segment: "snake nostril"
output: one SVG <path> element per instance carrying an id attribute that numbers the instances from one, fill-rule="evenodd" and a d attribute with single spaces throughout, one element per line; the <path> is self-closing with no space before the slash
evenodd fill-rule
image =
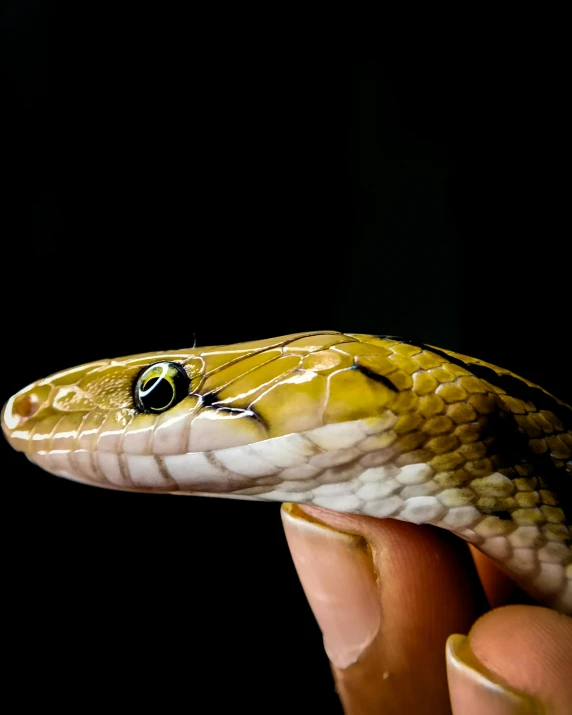
<path id="1" fill-rule="evenodd" d="M 35 394 L 31 393 L 31 394 L 22 395 L 14 400 L 12 407 L 12 413 L 22 418 L 29 418 L 37 411 L 40 401 Z"/>
<path id="2" fill-rule="evenodd" d="M 15 395 L 7 402 L 2 411 L 1 422 L 3 431 L 8 438 L 14 430 L 19 429 L 30 419 L 36 416 L 41 409 L 45 401 L 42 394 L 37 394 L 37 389 L 26 389 Z"/>

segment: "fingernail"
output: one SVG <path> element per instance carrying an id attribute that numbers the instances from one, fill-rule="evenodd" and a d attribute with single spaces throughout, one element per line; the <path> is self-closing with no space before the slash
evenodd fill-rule
<path id="1" fill-rule="evenodd" d="M 472 650 L 467 636 L 454 634 L 449 637 L 446 644 L 446 654 L 447 674 L 453 714 L 474 715 L 491 712 L 497 715 L 543 715 L 545 710 L 541 703 L 535 698 L 514 689 L 503 683 L 478 660 Z"/>
<path id="2" fill-rule="evenodd" d="M 337 531 L 317 522 L 295 505 L 284 504 L 281 511 L 286 536 L 295 566 L 307 598 L 323 634 L 326 653 L 333 664 L 339 668 L 344 669 L 356 662 L 377 634 L 380 624 L 380 609 L 375 570 L 367 541 L 362 537 Z"/>

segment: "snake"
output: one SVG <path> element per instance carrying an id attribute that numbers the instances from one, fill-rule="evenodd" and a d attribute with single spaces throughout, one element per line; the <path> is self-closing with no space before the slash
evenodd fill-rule
<path id="1" fill-rule="evenodd" d="M 538 602 L 566 614 L 572 614 L 572 408 L 542 388 L 512 372 L 462 354 L 394 336 L 317 331 L 236 344 L 140 354 L 88 363 L 38 380 L 11 397 L 2 410 L 2 429 L 9 443 L 32 462 L 53 475 L 104 488 L 140 492 L 213 496 L 313 505 L 340 512 L 395 519 L 447 529 L 486 555 Z"/>

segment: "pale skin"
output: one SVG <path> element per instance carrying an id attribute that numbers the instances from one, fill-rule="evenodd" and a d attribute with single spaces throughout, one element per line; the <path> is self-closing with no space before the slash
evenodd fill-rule
<path id="1" fill-rule="evenodd" d="M 519 715 L 529 713 L 564 715 L 572 711 L 572 619 L 553 610 L 534 605 L 491 561 L 443 530 L 396 521 L 338 513 L 314 507 L 285 505 L 282 512 L 286 535 L 302 584 L 322 631 L 336 686 L 346 713 L 356 715 L 403 713 Z"/>

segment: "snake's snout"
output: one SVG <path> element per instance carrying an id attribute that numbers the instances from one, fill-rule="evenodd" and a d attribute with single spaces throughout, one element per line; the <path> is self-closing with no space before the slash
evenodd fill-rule
<path id="1" fill-rule="evenodd" d="M 19 451 L 25 451 L 32 425 L 46 403 L 46 389 L 34 384 L 27 387 L 9 399 L 2 409 L 1 424 L 4 435 L 11 445 Z"/>

